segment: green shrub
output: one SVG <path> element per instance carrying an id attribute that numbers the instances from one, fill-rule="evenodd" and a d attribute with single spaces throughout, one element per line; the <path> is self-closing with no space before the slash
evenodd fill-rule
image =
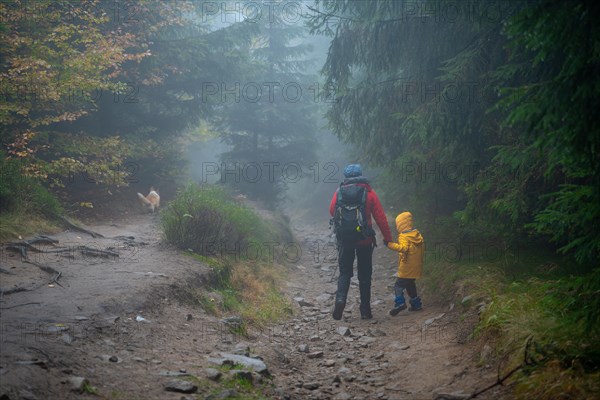
<path id="1" fill-rule="evenodd" d="M 63 211 L 56 197 L 52 194 L 37 181 L 33 178 L 23 175 L 23 170 L 24 164 L 18 160 L 10 159 L 6 158 L 5 154 L 0 152 L 0 211 L 5 212 L 12 212 L 24 214 L 33 214 L 50 218 L 54 217 L 62 213 Z"/>
<path id="2" fill-rule="evenodd" d="M 165 210 L 162 214 L 161 220 L 165 236 L 168 241 L 183 249 L 189 249 L 198 254 L 209 256 L 225 254 L 243 255 L 246 248 L 252 243 L 261 243 L 273 238 L 269 228 L 251 209 L 235 202 L 224 189 L 216 186 L 198 186 L 193 184 L 185 188 Z"/>

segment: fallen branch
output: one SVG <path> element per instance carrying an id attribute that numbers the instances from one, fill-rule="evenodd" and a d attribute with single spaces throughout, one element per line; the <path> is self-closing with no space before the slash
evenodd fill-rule
<path id="1" fill-rule="evenodd" d="M 495 386 L 502 385 L 505 380 L 507 379 L 523 367 L 523 364 L 519 365 L 513 369 L 502 378 L 497 380 L 496 382 L 481 390 L 477 391 L 470 395 L 467 399 L 472 399 L 489 390 L 495 387 Z"/>
<path id="2" fill-rule="evenodd" d="M 68 220 L 68 219 L 63 216 L 61 218 L 65 224 L 73 230 L 88 234 L 94 238 L 104 238 L 104 236 L 103 235 L 96 232 L 91 231 L 74 224 Z"/>
<path id="3" fill-rule="evenodd" d="M 501 379 L 499 373 L 498 369 L 498 376 L 497 381 L 485 388 L 475 392 L 470 395 L 467 399 L 472 399 L 489 390 L 497 386 L 502 385 L 504 381 L 505 381 L 516 372 L 521 369 L 526 365 L 530 365 L 528 359 L 529 361 L 529 348 L 533 340 L 533 336 L 529 336 L 526 341 L 524 351 L 524 358 L 523 362 L 514 368 L 503 377 Z"/>

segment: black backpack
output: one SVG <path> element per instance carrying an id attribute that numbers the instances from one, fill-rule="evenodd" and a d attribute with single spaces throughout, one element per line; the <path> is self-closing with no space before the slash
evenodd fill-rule
<path id="1" fill-rule="evenodd" d="M 367 188 L 363 186 L 355 184 L 342 184 L 338 190 L 337 198 L 333 220 L 334 231 L 339 242 L 348 243 L 357 242 L 365 239 L 371 236 L 371 229 L 369 228 L 365 210 L 366 208 Z"/>

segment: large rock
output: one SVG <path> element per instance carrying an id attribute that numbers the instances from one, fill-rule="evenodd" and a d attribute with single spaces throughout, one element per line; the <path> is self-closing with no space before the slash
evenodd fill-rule
<path id="1" fill-rule="evenodd" d="M 212 368 L 207 368 L 205 369 L 206 377 L 209 379 L 214 381 L 218 381 L 222 375 L 222 374 L 219 370 Z"/>
<path id="2" fill-rule="evenodd" d="M 187 381 L 179 380 L 175 379 L 167 382 L 163 385 L 166 391 L 170 391 L 182 393 L 195 393 L 199 388 L 191 382 Z"/>
<path id="3" fill-rule="evenodd" d="M 240 364 L 246 368 L 256 372 L 262 374 L 268 375 L 269 373 L 266 364 L 262 360 L 255 358 L 245 356 L 236 354 L 224 353 L 220 353 L 221 357 L 225 360 L 234 363 Z"/>

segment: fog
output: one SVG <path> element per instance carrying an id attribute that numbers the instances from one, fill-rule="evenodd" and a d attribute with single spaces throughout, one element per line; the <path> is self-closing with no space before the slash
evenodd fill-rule
<path id="1" fill-rule="evenodd" d="M 290 40 L 277 43 L 263 42 L 255 48 L 257 60 L 261 58 L 260 52 L 265 49 L 270 52 L 268 61 L 281 67 L 259 77 L 263 80 L 248 77 L 244 73 L 225 75 L 220 82 L 203 83 L 206 97 L 218 100 L 221 113 L 236 112 L 251 115 L 265 113 L 265 109 L 282 111 L 281 115 L 267 115 L 262 122 L 267 125 L 266 132 L 249 132 L 245 130 L 243 117 L 235 121 L 235 133 L 231 124 L 219 119 L 209 119 L 210 132 L 192 135 L 186 150 L 189 175 L 192 181 L 204 184 L 223 184 L 265 206 L 282 210 L 290 217 L 327 224 L 329 201 L 342 180 L 342 169 L 350 162 L 360 162 L 361 157 L 352 146 L 344 143 L 335 136 L 327 126 L 326 112 L 335 100 L 335 93 L 324 89 L 324 80 L 320 72 L 326 60 L 331 38 L 324 35 L 310 34 L 307 24 L 309 2 L 290 2 L 285 12 L 282 8 L 286 3 L 275 9 L 263 3 L 260 11 L 254 8 L 258 3 L 246 2 L 215 10 L 212 4 L 205 7 L 206 19 L 213 22 L 215 31 L 233 29 L 235 24 L 254 23 L 269 35 L 270 30 L 290 31 L 281 35 L 291 35 Z M 258 142 L 267 141 L 248 149 L 237 142 L 254 133 Z M 288 126 L 302 124 L 302 129 L 290 134 Z M 289 150 L 298 143 L 303 154 Z M 293 121 L 293 117 L 300 117 L 303 121 Z M 253 117 L 248 117 L 251 123 L 256 122 Z"/>

